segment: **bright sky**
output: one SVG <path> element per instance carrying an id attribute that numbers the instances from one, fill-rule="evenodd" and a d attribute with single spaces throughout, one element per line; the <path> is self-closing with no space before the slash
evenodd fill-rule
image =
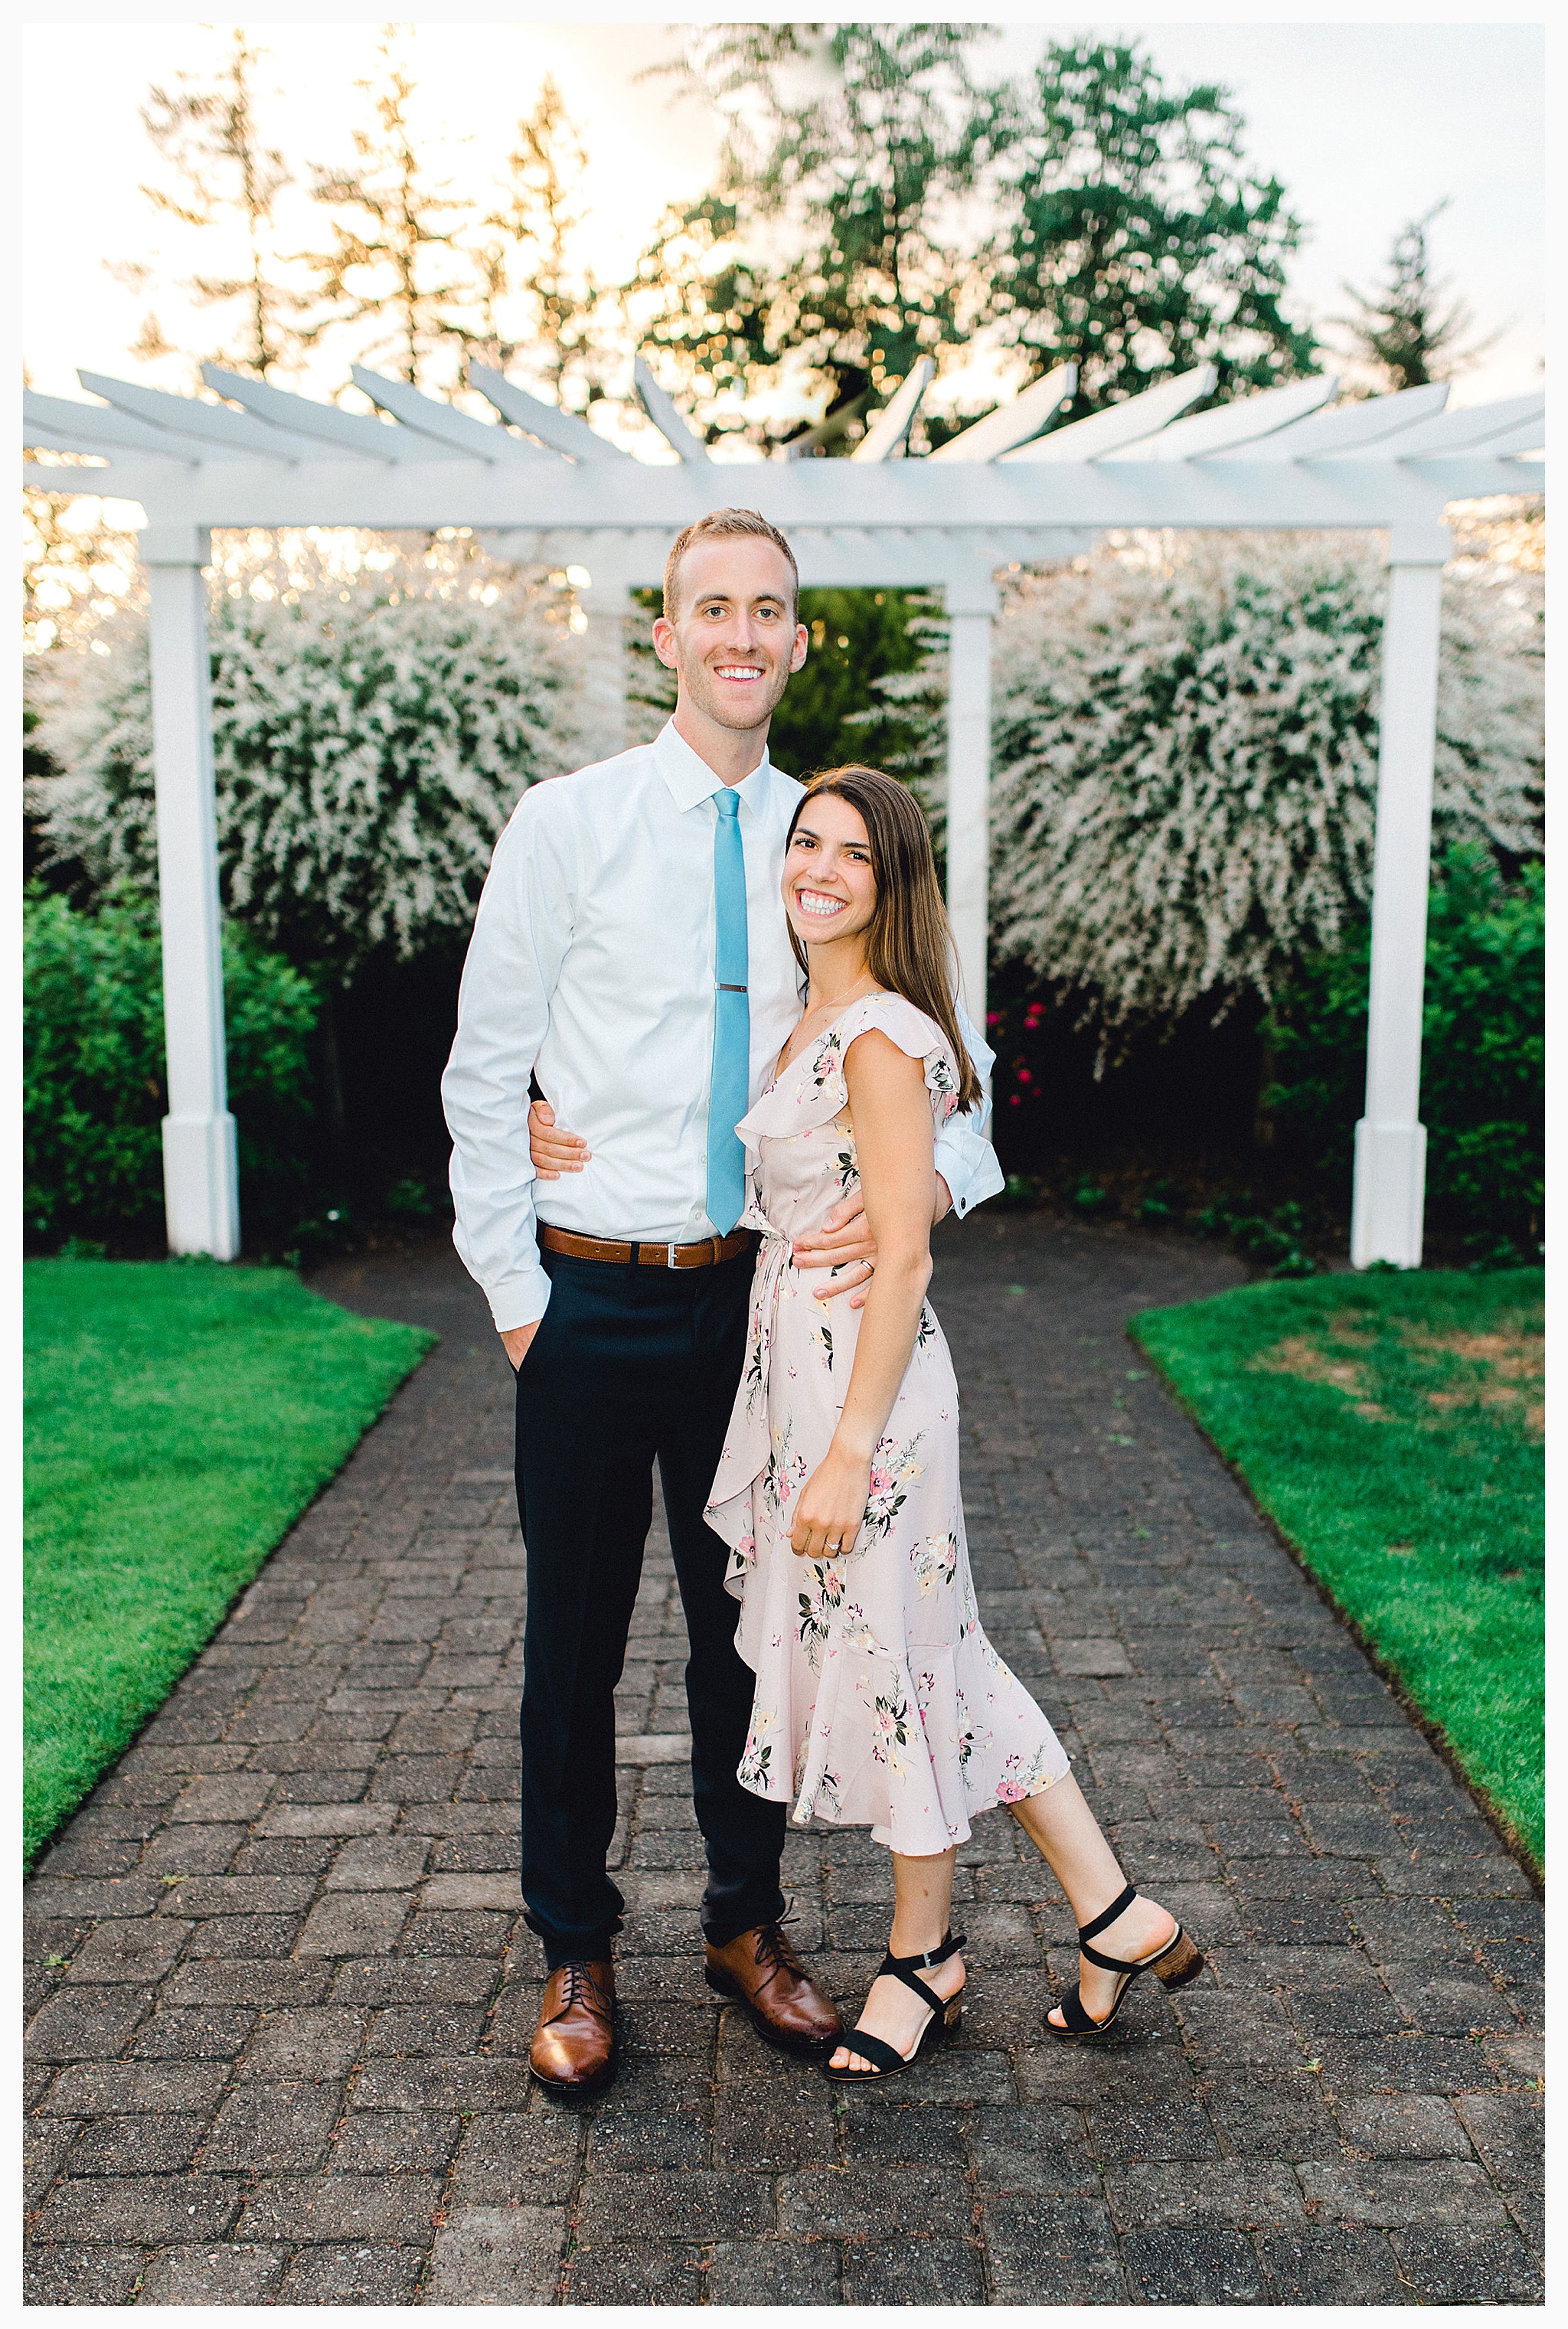
<path id="1" fill-rule="evenodd" d="M 1543 340 L 1544 34 L 1537 24 L 1169 24 L 1132 20 L 1054 24 L 1049 29 L 1138 34 L 1173 80 L 1217 79 L 1229 85 L 1247 121 L 1246 149 L 1253 167 L 1278 174 L 1311 231 L 1291 273 L 1294 306 L 1308 320 L 1344 312 L 1343 280 L 1371 286 L 1398 228 L 1447 195 L 1451 202 L 1431 235 L 1438 267 L 1498 342 L 1481 367 L 1456 385 L 1456 401 L 1472 402 L 1538 386 Z M 149 83 L 207 70 L 237 20 L 266 48 L 267 130 L 295 164 L 344 160 L 364 101 L 353 84 L 374 66 L 375 23 L 230 19 L 207 31 L 194 24 L 109 21 L 63 8 L 24 33 L 29 90 L 23 110 L 29 264 L 23 298 L 23 350 L 38 390 L 76 395 L 75 366 L 178 387 L 178 368 L 139 365 L 127 352 L 149 302 L 176 342 L 212 332 L 212 318 L 192 319 L 165 282 L 190 270 L 189 238 L 154 215 L 137 188 L 157 166 L 137 113 Z M 607 278 L 628 271 L 665 204 L 701 190 L 718 140 L 714 118 L 689 100 L 672 107 L 667 84 L 637 78 L 676 46 L 668 28 L 636 24 L 535 24 L 419 22 L 409 44 L 429 132 L 459 185 L 477 192 L 550 72 L 583 132 L 594 170 L 586 255 Z M 986 76 L 1028 66 L 1048 35 L 1043 26 L 1010 24 L 981 54 Z M 149 289 L 131 292 L 112 280 L 104 263 L 128 258 L 153 269 Z M 320 212 L 300 197 L 283 222 L 306 244 L 320 237 Z M 345 360 L 336 356 L 307 386 L 320 395 L 339 386 Z"/>

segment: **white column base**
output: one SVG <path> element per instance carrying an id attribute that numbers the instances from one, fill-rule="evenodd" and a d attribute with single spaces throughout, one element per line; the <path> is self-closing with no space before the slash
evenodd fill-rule
<path id="1" fill-rule="evenodd" d="M 240 1247 L 235 1119 L 227 1110 L 213 1117 L 164 1117 L 162 1126 L 167 1242 L 172 1254 L 206 1254 L 223 1262 L 236 1259 Z"/>
<path id="2" fill-rule="evenodd" d="M 1377 1124 L 1364 1117 L 1355 1126 L 1351 1246 L 1352 1267 L 1362 1270 L 1379 1260 L 1403 1268 L 1419 1268 L 1422 1262 L 1427 1132 L 1421 1123 Z"/>

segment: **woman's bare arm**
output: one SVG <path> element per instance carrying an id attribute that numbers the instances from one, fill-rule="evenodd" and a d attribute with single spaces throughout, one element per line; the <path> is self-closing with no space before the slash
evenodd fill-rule
<path id="1" fill-rule="evenodd" d="M 850 1044 L 844 1063 L 868 1228 L 874 1239 L 878 1261 L 864 1306 L 848 1391 L 831 1447 L 797 1501 L 790 1542 L 798 1554 L 818 1558 L 833 1548 L 850 1551 L 864 1513 L 871 1463 L 911 1359 L 931 1268 L 929 1241 L 935 1196 L 934 1132 L 921 1061 L 909 1056 L 879 1031 L 872 1028 Z"/>

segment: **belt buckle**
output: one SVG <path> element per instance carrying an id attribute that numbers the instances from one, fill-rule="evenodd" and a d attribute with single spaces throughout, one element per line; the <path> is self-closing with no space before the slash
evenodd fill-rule
<path id="1" fill-rule="evenodd" d="M 666 1267 L 673 1270 L 680 1268 L 676 1257 L 677 1247 L 675 1241 L 671 1240 L 666 1245 Z"/>

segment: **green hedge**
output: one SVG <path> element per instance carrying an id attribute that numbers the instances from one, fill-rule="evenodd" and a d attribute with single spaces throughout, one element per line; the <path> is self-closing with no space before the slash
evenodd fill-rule
<path id="1" fill-rule="evenodd" d="M 160 944 L 156 912 L 146 900 L 121 894 L 88 912 L 34 885 L 24 898 L 24 1222 L 29 1243 L 52 1249 L 69 1237 L 134 1242 L 155 1236 L 162 1216 L 161 1120 L 166 1110 Z M 227 924 L 223 940 L 230 1104 L 236 1117 L 242 1203 L 248 1224 L 261 1232 L 288 1227 L 298 1215 L 310 1179 L 307 1153 L 311 1114 L 309 1049 L 319 1005 L 312 983 L 239 926 Z"/>
<path id="2" fill-rule="evenodd" d="M 1525 865 L 1516 884 L 1507 884 L 1489 853 L 1471 844 L 1448 851 L 1437 870 L 1429 907 L 1421 1112 L 1429 1132 L 1427 1193 L 1431 1222 L 1463 1232 L 1481 1257 L 1504 1260 L 1538 1254 L 1544 1229 L 1544 867 L 1538 862 Z M 1276 1054 L 1277 1078 L 1265 1097 L 1281 1148 L 1299 1152 L 1316 1170 L 1347 1189 L 1355 1121 L 1364 1108 L 1370 934 L 1365 928 L 1344 951 L 1309 957 L 1280 997 L 1265 1032 Z"/>

